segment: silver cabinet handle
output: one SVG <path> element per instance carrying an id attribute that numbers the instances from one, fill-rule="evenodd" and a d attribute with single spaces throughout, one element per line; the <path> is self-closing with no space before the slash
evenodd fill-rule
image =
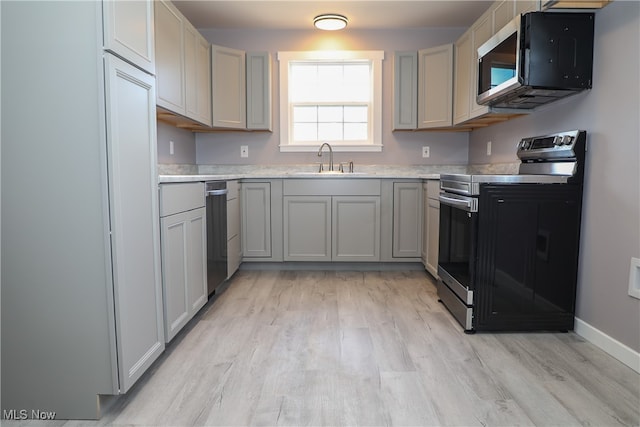
<path id="1" fill-rule="evenodd" d="M 210 190 L 206 192 L 206 195 L 209 196 L 215 196 L 224 195 L 228 194 L 228 189 L 220 189 L 218 190 Z"/>

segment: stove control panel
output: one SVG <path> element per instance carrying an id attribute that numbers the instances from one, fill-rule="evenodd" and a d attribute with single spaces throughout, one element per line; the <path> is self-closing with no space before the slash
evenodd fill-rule
<path id="1" fill-rule="evenodd" d="M 524 138 L 517 144 L 517 155 L 522 160 L 538 160 L 543 161 L 547 159 L 574 158 L 575 156 L 574 148 L 580 132 L 579 130 L 564 132 L 549 135 Z"/>

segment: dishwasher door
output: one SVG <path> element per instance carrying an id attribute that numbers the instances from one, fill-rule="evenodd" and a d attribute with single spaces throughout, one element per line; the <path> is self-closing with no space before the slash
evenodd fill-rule
<path id="1" fill-rule="evenodd" d="M 211 296 L 215 291 L 227 278 L 227 210 L 226 201 L 228 192 L 225 181 L 211 181 L 205 183 L 207 222 L 207 271 L 208 295 Z"/>

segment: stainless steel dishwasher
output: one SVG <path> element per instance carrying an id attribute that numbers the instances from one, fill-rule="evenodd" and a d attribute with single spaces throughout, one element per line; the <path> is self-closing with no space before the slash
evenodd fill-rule
<path id="1" fill-rule="evenodd" d="M 211 296 L 216 290 L 227 278 L 227 203 L 226 201 L 228 192 L 225 181 L 210 181 L 205 183 L 206 205 L 207 247 L 207 271 L 208 295 Z"/>

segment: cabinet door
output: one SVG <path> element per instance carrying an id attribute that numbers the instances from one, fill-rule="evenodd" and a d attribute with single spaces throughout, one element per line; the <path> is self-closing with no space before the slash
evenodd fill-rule
<path id="1" fill-rule="evenodd" d="M 184 23 L 184 44 L 186 116 L 203 124 L 210 126 L 212 122 L 211 115 L 211 87 L 210 64 L 210 45 L 190 23 L 186 21 Z"/>
<path id="2" fill-rule="evenodd" d="M 422 184 L 423 190 L 423 214 L 424 218 L 422 238 L 422 247 L 421 254 L 422 262 L 426 270 L 427 266 L 428 240 L 428 186 L 426 182 Z"/>
<path id="3" fill-rule="evenodd" d="M 240 237 L 240 201 L 238 195 L 238 181 L 229 181 L 227 184 L 229 190 L 227 202 L 227 278 L 229 278 L 238 270 L 241 260 Z"/>
<path id="4" fill-rule="evenodd" d="M 207 285 L 206 221 L 206 210 L 205 207 L 190 211 L 188 213 L 187 270 L 188 274 L 187 289 L 189 313 L 189 319 L 193 317 L 202 306 L 206 303 L 208 298 Z"/>
<path id="5" fill-rule="evenodd" d="M 332 201 L 332 261 L 380 261 L 380 197 L 374 196 L 333 196 Z"/>
<path id="6" fill-rule="evenodd" d="M 186 115 L 186 100 L 184 83 L 185 79 L 183 48 L 183 18 L 179 11 L 169 1 L 160 0 L 155 3 L 156 69 L 157 89 L 157 105 L 179 114 Z"/>
<path id="7" fill-rule="evenodd" d="M 455 43 L 454 56 L 454 114 L 453 121 L 456 125 L 469 119 L 470 108 L 469 97 L 470 92 L 471 68 L 473 64 L 470 63 L 471 59 L 472 40 L 471 35 L 471 30 L 467 30 Z"/>
<path id="8" fill-rule="evenodd" d="M 537 11 L 540 10 L 540 0 L 515 0 L 515 12 L 514 17 L 518 15 L 533 11 Z M 498 30 L 500 29 L 496 29 L 496 31 Z"/>
<path id="9" fill-rule="evenodd" d="M 271 56 L 268 52 L 251 52 L 246 54 L 247 68 L 247 81 L 246 85 L 247 91 L 247 129 L 272 131 L 272 101 L 271 74 L 272 63 Z"/>
<path id="10" fill-rule="evenodd" d="M 269 258 L 272 254 L 271 223 L 271 192 L 270 183 L 243 183 L 241 192 L 242 198 L 242 227 L 241 231 L 243 256 L 247 258 Z"/>
<path id="11" fill-rule="evenodd" d="M 394 183 L 393 210 L 393 250 L 392 254 L 394 258 L 420 258 L 421 254 L 422 228 L 422 188 L 421 183 L 415 182 L 399 183 Z"/>
<path id="12" fill-rule="evenodd" d="M 492 14 L 486 13 L 472 26 L 472 45 L 470 62 L 471 66 L 470 73 L 471 77 L 469 87 L 470 118 L 475 118 L 487 113 L 490 107 L 477 104 L 476 100 L 478 88 L 478 58 L 477 49 L 493 35 Z"/>
<path id="13" fill-rule="evenodd" d="M 206 274 L 206 247 L 205 242 L 206 230 L 205 207 L 185 212 L 161 218 L 162 266 L 166 342 L 172 340 L 175 336 L 207 301 Z"/>
<path id="14" fill-rule="evenodd" d="M 503 0 L 500 2 L 496 3 L 495 7 L 492 7 L 493 25 L 493 29 L 492 33 L 495 34 L 514 18 L 515 8 L 515 0 Z"/>
<path id="15" fill-rule="evenodd" d="M 213 127 L 246 129 L 246 78 L 245 55 L 244 51 L 211 45 L 211 57 L 213 120 Z"/>
<path id="16" fill-rule="evenodd" d="M 440 201 L 437 199 L 428 198 L 427 203 L 427 207 L 426 214 L 427 218 L 426 222 L 427 232 L 427 246 L 428 244 L 425 268 L 435 277 L 438 278 L 438 273 L 437 268 L 438 264 L 439 244 Z"/>
<path id="17" fill-rule="evenodd" d="M 412 130 L 417 128 L 418 64 L 418 59 L 417 52 L 413 51 L 407 52 L 395 52 L 394 59 L 394 130 L 398 130 L 407 129 Z"/>
<path id="18" fill-rule="evenodd" d="M 141 1 L 129 1 L 103 0 L 103 8 L 104 48 L 122 57 L 150 73 L 155 74 L 154 13 L 154 1 L 147 0 Z"/>
<path id="19" fill-rule="evenodd" d="M 116 327 L 120 392 L 125 393 L 164 350 L 161 277 L 160 273 L 158 203 L 157 197 L 155 79 L 137 68 L 111 55 L 105 55 L 106 91 L 106 112 L 110 218 Z"/>
<path id="20" fill-rule="evenodd" d="M 420 50 L 418 56 L 418 128 L 448 127 L 452 125 L 453 71 L 453 43 L 433 48 Z"/>
<path id="21" fill-rule="evenodd" d="M 283 214 L 284 224 L 284 261 L 331 261 L 331 196 L 284 196 L 283 201 L 284 210 Z"/>

